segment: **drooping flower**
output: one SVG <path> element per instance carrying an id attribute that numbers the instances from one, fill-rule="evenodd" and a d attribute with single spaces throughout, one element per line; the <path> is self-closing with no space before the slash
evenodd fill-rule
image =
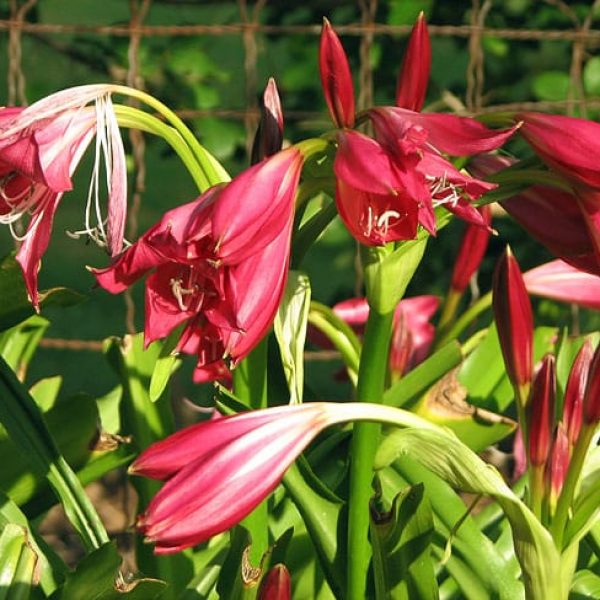
<path id="1" fill-rule="evenodd" d="M 64 192 L 72 189 L 71 177 L 92 140 L 96 135 L 96 156 L 87 204 L 85 231 L 107 247 L 113 256 L 122 249 L 126 210 L 126 183 L 125 154 L 110 96 L 112 89 L 111 85 L 90 85 L 64 90 L 43 99 L 26 108 L 8 108 L 0 111 L 0 222 L 12 224 L 27 215 L 31 216 L 25 234 L 19 238 L 23 243 L 16 257 L 23 270 L 28 293 L 34 306 L 38 309 L 37 276 L 41 259 L 48 245 L 54 214 Z M 105 165 L 109 201 L 106 222 L 100 215 L 99 194 L 102 159 Z M 97 226 L 92 225 L 93 214 L 98 216 Z"/>
<path id="2" fill-rule="evenodd" d="M 146 285 L 145 344 L 165 337 L 178 326 L 185 325 L 178 347 L 180 351 L 199 356 L 194 380 L 204 381 L 227 376 L 226 358 L 234 364 L 248 353 L 264 335 L 271 324 L 285 286 L 289 259 L 289 250 L 295 194 L 303 161 L 302 155 L 293 147 L 255 165 L 228 183 L 211 188 L 195 201 L 169 211 L 108 269 L 94 271 L 101 286 L 113 293 L 121 292 L 151 270 Z"/>
<path id="3" fill-rule="evenodd" d="M 331 403 L 317 402 L 258 410 L 196 424 L 152 445 L 140 455 L 130 468 L 132 474 L 168 480 L 138 519 L 137 526 L 149 542 L 154 542 L 156 554 L 172 553 L 200 543 L 238 523 L 275 489 L 287 469 L 305 448 L 324 428 L 347 421 L 362 420 L 397 423 L 397 415 L 403 412 L 403 420 L 414 420 L 414 426 L 435 427 L 417 416 L 385 406 L 366 403 Z"/>
<path id="4" fill-rule="evenodd" d="M 533 318 L 531 306 L 523 278 L 517 261 L 508 247 L 497 264 L 493 280 L 493 309 L 501 348 L 507 373 L 512 384 L 518 392 L 518 400 L 524 405 L 526 404 L 533 375 Z"/>

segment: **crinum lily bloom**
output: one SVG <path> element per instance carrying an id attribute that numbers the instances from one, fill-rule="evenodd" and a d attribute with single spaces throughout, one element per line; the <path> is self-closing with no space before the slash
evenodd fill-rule
<path id="1" fill-rule="evenodd" d="M 48 245 L 54 215 L 63 194 L 72 189 L 72 176 L 88 146 L 96 135 L 96 157 L 87 202 L 84 232 L 106 246 L 113 255 L 122 251 L 126 209 L 126 177 L 125 154 L 110 96 L 113 87 L 109 85 L 89 85 L 64 90 L 47 97 L 26 108 L 8 108 L 0 110 L 0 222 L 10 225 L 13 233 L 22 243 L 16 258 L 22 268 L 28 293 L 34 306 L 39 309 L 37 279 L 41 258 Z M 105 224 L 99 202 L 99 194 L 102 159 L 105 163 L 106 185 L 109 194 L 108 213 Z M 13 227 L 14 223 L 27 215 L 31 216 L 25 234 L 17 237 Z M 91 225 L 95 217 L 97 224 Z"/>
<path id="2" fill-rule="evenodd" d="M 436 426 L 412 413 L 385 406 L 366 403 L 336 403 L 316 402 L 253 411 L 223 418 L 212 419 L 186 428 L 154 444 L 144 451 L 129 468 L 131 474 L 167 481 L 137 521 L 137 526 L 149 542 L 155 542 L 155 554 L 173 553 L 200 543 L 238 523 L 277 487 L 289 467 L 311 441 L 328 426 L 349 421 L 374 421 L 439 430 Z"/>
<path id="3" fill-rule="evenodd" d="M 211 188 L 196 200 L 167 212 L 162 219 L 121 255 L 110 268 L 94 271 L 99 284 L 112 293 L 119 293 L 149 272 L 146 285 L 145 344 L 165 337 L 180 325 L 185 325 L 177 348 L 182 352 L 199 356 L 194 379 L 200 381 L 228 378 L 226 358 L 233 366 L 257 344 L 271 325 L 284 290 L 287 275 L 295 195 L 303 162 L 303 155 L 293 147 L 255 164 L 230 182 Z"/>
<path id="4" fill-rule="evenodd" d="M 398 107 L 371 108 L 363 115 L 373 123 L 376 140 L 348 128 L 354 124 L 354 95 L 347 59 L 335 34 L 327 22 L 323 29 L 320 62 L 323 87 L 333 120 L 340 129 L 337 135 L 338 149 L 334 164 L 336 179 L 336 204 L 342 219 L 354 237 L 365 245 L 380 245 L 390 242 L 415 238 L 419 223 L 434 235 L 436 230 L 434 207 L 442 206 L 467 221 L 485 228 L 487 223 L 470 203 L 497 186 L 474 178 L 456 169 L 443 155 L 463 156 L 499 148 L 513 132 L 515 128 L 504 131 L 493 131 L 473 119 L 441 114 L 423 114 L 419 112 L 424 101 L 430 64 L 430 46 L 426 24 L 422 14 L 413 29 L 401 70 L 397 95 Z"/>

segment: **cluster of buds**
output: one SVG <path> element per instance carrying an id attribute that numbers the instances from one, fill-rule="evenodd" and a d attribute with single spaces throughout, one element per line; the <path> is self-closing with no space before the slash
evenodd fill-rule
<path id="1" fill-rule="evenodd" d="M 557 415 L 555 357 L 550 354 L 545 355 L 535 374 L 533 364 L 533 320 L 527 287 L 544 288 L 544 274 L 540 275 L 540 268 L 532 270 L 523 277 L 515 258 L 508 248 L 498 263 L 495 274 L 493 303 L 499 339 L 508 375 L 515 392 L 530 481 L 530 501 L 537 514 L 550 521 L 554 514 L 563 486 L 571 468 L 577 471 L 570 477 L 577 478 L 581 467 L 581 460 L 573 464 L 571 460 L 574 454 L 581 456 L 587 452 L 593 432 L 600 421 L 600 347 L 594 352 L 589 338 L 584 342 L 573 363 L 565 390 L 562 413 Z M 549 275 L 558 270 L 569 273 L 576 270 L 564 263 L 560 265 L 549 263 Z M 586 278 L 596 278 L 585 273 Z M 554 291 L 561 286 L 553 285 Z"/>

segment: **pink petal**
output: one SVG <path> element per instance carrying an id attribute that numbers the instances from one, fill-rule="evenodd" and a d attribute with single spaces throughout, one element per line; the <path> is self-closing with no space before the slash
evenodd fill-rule
<path id="1" fill-rule="evenodd" d="M 600 276 L 582 271 L 561 260 L 555 260 L 528 271 L 522 276 L 529 293 L 565 302 L 577 304 L 600 311 Z"/>

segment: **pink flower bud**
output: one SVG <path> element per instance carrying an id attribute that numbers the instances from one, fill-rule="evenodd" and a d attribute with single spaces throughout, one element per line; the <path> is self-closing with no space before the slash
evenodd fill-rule
<path id="1" fill-rule="evenodd" d="M 583 404 L 583 419 L 586 424 L 591 425 L 597 424 L 600 420 L 600 345 L 598 345 L 595 352 L 589 369 L 586 389 Z"/>
<path id="2" fill-rule="evenodd" d="M 267 574 L 262 583 L 258 596 L 258 600 L 291 600 L 291 578 L 288 570 L 284 564 L 277 564 Z"/>
<path id="3" fill-rule="evenodd" d="M 322 86 L 331 117 L 337 127 L 342 128 L 353 128 L 355 118 L 355 104 L 352 77 L 348 61 L 340 40 L 327 19 L 324 20 L 320 43 L 319 58 L 319 63 Z"/>
<path id="4" fill-rule="evenodd" d="M 494 275 L 493 284 L 493 307 L 498 334 L 507 373 L 513 385 L 525 392 L 531 382 L 533 365 L 533 317 L 530 303 L 518 263 L 508 247 L 498 262 Z M 526 402 L 526 398 L 522 398 L 522 402 Z"/>
<path id="5" fill-rule="evenodd" d="M 251 155 L 251 161 L 253 165 L 261 160 L 272 155 L 281 150 L 283 139 L 283 129 L 284 125 L 283 114 L 276 84 L 274 79 L 270 78 L 263 94 L 263 100 L 261 108 L 261 119 L 254 140 Z"/>
<path id="6" fill-rule="evenodd" d="M 420 111 L 425 100 L 431 65 L 431 49 L 426 20 L 423 12 L 421 12 L 413 28 L 402 64 L 398 80 L 396 95 L 396 106 L 414 111 Z"/>
<path id="7" fill-rule="evenodd" d="M 570 450 L 567 432 L 563 423 L 559 422 L 555 434 L 554 440 L 552 446 L 550 462 L 548 463 L 546 473 L 547 483 L 550 493 L 549 499 L 552 510 L 554 508 L 562 489 L 568 470 L 570 459 Z"/>
<path id="8" fill-rule="evenodd" d="M 547 354 L 544 358 L 541 366 L 533 381 L 528 408 L 528 428 L 529 460 L 531 465 L 540 466 L 545 464 L 549 457 L 552 441 L 552 434 L 554 422 L 555 392 L 556 383 L 555 376 L 555 360 L 553 355 Z"/>
<path id="9" fill-rule="evenodd" d="M 588 374 L 593 355 L 593 350 L 590 338 L 585 340 L 575 359 L 570 372 L 564 396 L 563 415 L 563 421 L 566 426 L 569 444 L 572 448 L 578 438 L 581 427 L 583 414 L 583 402 L 588 379 Z"/>
<path id="10" fill-rule="evenodd" d="M 485 254 L 488 244 L 490 234 L 491 212 L 489 205 L 483 205 L 477 209 L 482 216 L 487 228 L 471 224 L 467 225 L 455 262 L 451 283 L 451 287 L 461 294 L 467 286 L 472 276 L 478 269 Z"/>

